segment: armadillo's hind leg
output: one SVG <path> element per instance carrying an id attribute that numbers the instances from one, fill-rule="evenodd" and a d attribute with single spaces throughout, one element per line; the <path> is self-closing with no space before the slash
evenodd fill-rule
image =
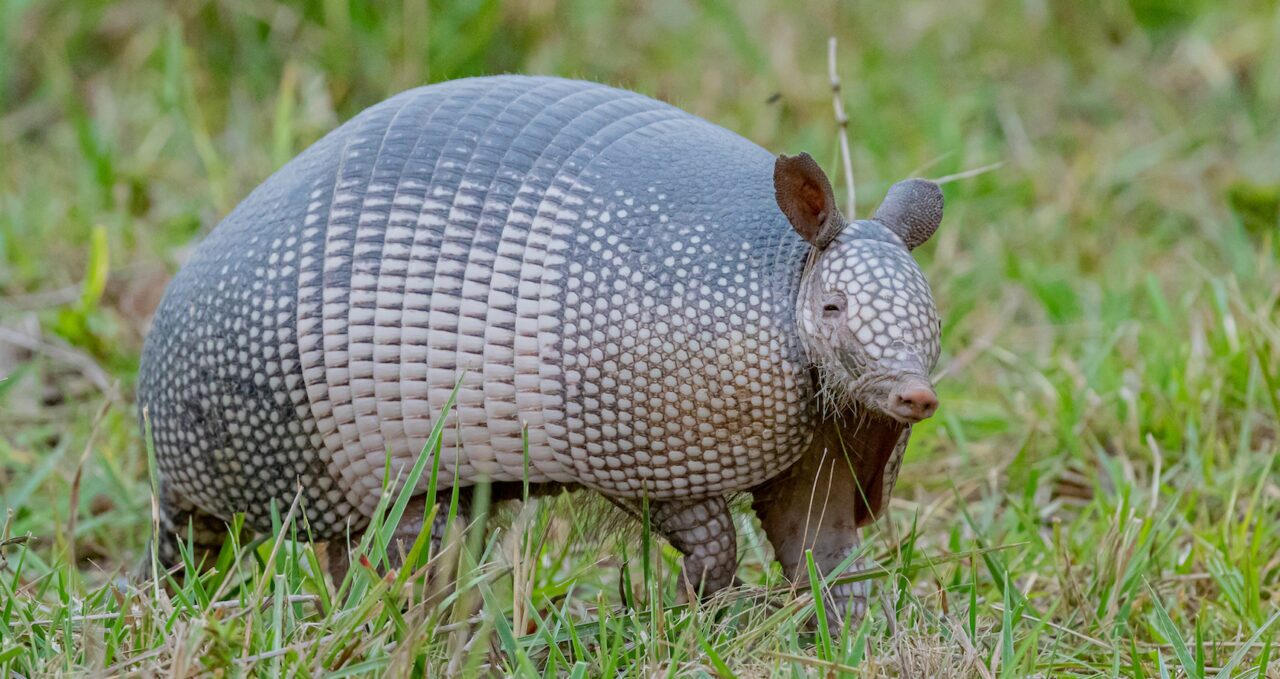
<path id="1" fill-rule="evenodd" d="M 159 534 L 155 544 L 156 559 L 161 569 L 169 570 L 184 564 L 183 547 L 190 547 L 189 561 L 201 572 L 213 565 L 229 531 L 227 522 L 201 509 L 181 495 L 167 490 L 162 487 L 158 504 L 159 516 Z M 134 572 L 135 580 L 145 580 L 153 575 L 150 543 Z M 248 535 L 247 530 L 241 537 L 243 542 Z"/>
<path id="2" fill-rule="evenodd" d="M 736 533 L 727 501 L 722 496 L 686 501 L 670 500 L 650 503 L 650 519 L 652 526 L 685 556 L 680 580 L 678 597 L 680 601 L 687 601 L 687 591 L 699 592 L 706 597 L 734 583 L 737 562 L 736 549 Z"/>

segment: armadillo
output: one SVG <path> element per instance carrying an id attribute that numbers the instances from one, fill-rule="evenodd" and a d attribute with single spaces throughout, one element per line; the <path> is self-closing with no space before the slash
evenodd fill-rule
<path id="1" fill-rule="evenodd" d="M 651 527 L 683 554 L 683 573 L 706 597 L 735 581 L 736 537 L 727 497 L 747 491 L 786 575 L 805 578 L 804 550 L 828 576 L 859 550 L 858 529 L 880 515 L 892 491 L 912 424 L 930 416 L 939 403 L 929 377 L 939 355 L 940 323 L 928 284 L 909 252 L 927 240 L 942 220 L 942 193 L 932 182 L 911 179 L 894 185 L 872 220 L 848 221 L 839 213 L 828 178 L 808 154 L 775 156 L 748 140 L 666 103 L 599 84 L 548 77 L 499 76 L 458 80 L 412 89 L 370 107 L 314 144 L 257 187 L 214 229 L 170 282 L 146 339 L 137 396 L 154 441 L 163 529 L 159 554 L 173 562 L 177 535 L 203 550 L 220 546 L 228 518 L 242 512 L 249 530 L 271 531 L 272 507 L 288 507 L 296 498 L 314 540 L 335 542 L 366 526 L 381 497 L 419 456 L 435 422 L 445 418 L 438 482 L 441 488 L 488 483 L 591 489 L 621 503 L 645 503 Z M 863 615 L 865 582 L 833 586 L 826 605 L 845 620 Z"/>

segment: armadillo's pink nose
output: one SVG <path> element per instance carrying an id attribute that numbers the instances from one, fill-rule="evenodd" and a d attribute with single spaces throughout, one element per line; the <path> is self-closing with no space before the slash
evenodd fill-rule
<path id="1" fill-rule="evenodd" d="M 928 418 L 935 412 L 938 406 L 938 397 L 930 386 L 921 382 L 917 382 L 901 387 L 890 396 L 889 403 L 890 414 L 907 423 L 915 423 Z"/>

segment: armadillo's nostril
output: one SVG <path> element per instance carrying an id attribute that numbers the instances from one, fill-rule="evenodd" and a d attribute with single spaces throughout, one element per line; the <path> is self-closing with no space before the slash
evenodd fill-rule
<path id="1" fill-rule="evenodd" d="M 923 385 L 915 385 L 896 392 L 891 396 L 890 407 L 893 414 L 908 422 L 918 422 L 928 418 L 936 411 L 938 404 L 938 398 L 933 389 Z"/>

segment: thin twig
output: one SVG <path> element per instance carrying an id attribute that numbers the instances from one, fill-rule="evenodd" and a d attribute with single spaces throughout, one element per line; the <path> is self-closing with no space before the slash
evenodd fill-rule
<path id="1" fill-rule="evenodd" d="M 68 561 L 72 564 L 76 564 L 76 531 L 80 493 L 84 467 L 93 449 L 93 445 L 104 417 L 107 413 L 112 402 L 111 398 L 105 398 L 95 417 L 81 457 L 77 465 L 70 493 L 68 513 Z"/>
<path id="2" fill-rule="evenodd" d="M 836 55 L 837 40 L 833 35 L 828 41 L 828 57 L 829 75 L 832 92 L 834 112 L 837 124 L 844 178 L 848 197 L 846 216 L 851 220 L 856 218 L 856 193 L 848 134 L 848 120 L 841 97 L 841 81 L 838 73 Z"/>
<path id="3" fill-rule="evenodd" d="M 128 621 L 133 622 L 139 619 L 139 614 L 122 612 L 76 615 L 57 620 L 53 619 L 41 619 L 33 620 L 28 624 L 32 625 L 47 626 L 56 624 L 69 623 L 73 624 L 109 620 L 114 620 L 122 617 Z"/>
<path id="4" fill-rule="evenodd" d="M 237 600 L 214 601 L 207 606 L 207 610 L 227 609 L 234 610 L 246 610 L 254 607 L 254 604 L 246 604 Z M 294 595 L 287 595 L 284 599 L 285 605 L 292 605 L 306 603 L 314 603 L 319 601 L 318 595 L 302 594 L 296 594 Z M 263 608 L 275 602 L 263 600 L 257 604 L 257 608 Z"/>
<path id="5" fill-rule="evenodd" d="M 993 163 L 930 180 L 936 184 L 941 185 L 968 178 L 981 175 L 993 171 L 1002 167 L 1006 163 L 1003 161 Z"/>
<path id="6" fill-rule="evenodd" d="M 117 392 L 112 380 L 104 369 L 90 356 L 59 341 L 48 340 L 32 337 L 0 326 L 0 341 L 38 354 L 42 354 L 75 367 L 102 392 L 109 397 L 115 396 Z"/>
<path id="7" fill-rule="evenodd" d="M 167 646 L 163 646 L 130 658 L 125 658 L 102 671 L 102 676 L 116 676 L 124 670 L 147 661 L 154 659 L 171 650 Z"/>
<path id="8" fill-rule="evenodd" d="M 857 668 L 832 661 L 817 658 L 797 655 L 784 652 L 772 651 L 768 651 L 767 654 L 774 657 L 798 663 L 805 666 L 824 669 L 829 673 L 851 674 L 855 672 Z"/>
<path id="9" fill-rule="evenodd" d="M 66 305 L 77 300 L 81 294 L 82 285 L 71 285 L 59 289 L 40 291 L 22 295 L 13 295 L 0 299 L 0 305 L 7 308 L 23 311 L 30 310 L 37 310 Z"/>
<path id="10" fill-rule="evenodd" d="M 989 324 L 984 332 L 964 350 L 948 363 L 934 375 L 933 380 L 935 385 L 941 382 L 950 375 L 954 375 L 965 368 L 973 361 L 994 345 L 1007 325 L 1007 321 L 1019 307 L 1018 299 L 1010 299 L 1005 301 L 1007 313 L 1002 315 L 994 322 Z"/>
<path id="11" fill-rule="evenodd" d="M 1154 460 L 1154 464 L 1151 482 L 1151 495 L 1147 520 L 1154 520 L 1158 506 L 1159 492 L 1161 485 L 1161 477 L 1163 461 L 1163 456 L 1157 442 L 1152 434 L 1149 431 L 1146 436 L 1146 441 L 1151 450 Z"/>
<path id="12" fill-rule="evenodd" d="M 311 646 L 322 643 L 327 643 L 338 636 L 335 634 L 329 634 L 318 639 L 298 641 L 293 644 L 262 653 L 238 658 L 234 661 L 240 664 L 247 664 L 251 665 L 261 661 L 278 657 L 286 654 L 292 651 L 296 651 Z M 394 646 L 394 642 L 391 642 L 391 646 Z"/>

